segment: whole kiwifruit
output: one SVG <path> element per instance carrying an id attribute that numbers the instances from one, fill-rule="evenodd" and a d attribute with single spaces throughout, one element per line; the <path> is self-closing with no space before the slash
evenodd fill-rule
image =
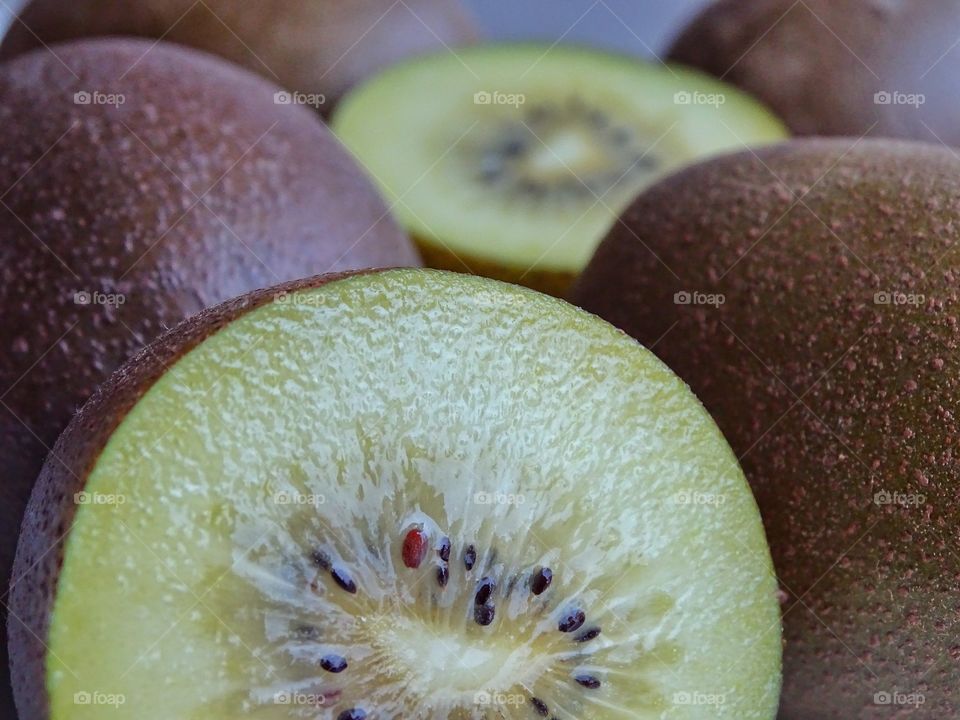
<path id="1" fill-rule="evenodd" d="M 416 255 L 372 187 L 316 116 L 303 108 L 273 104 L 274 85 L 211 56 L 175 46 L 144 41 L 98 40 L 78 42 L 37 51 L 0 65 L 0 269 L 3 321 L 0 330 L 0 468 L 0 577 L 7 582 L 22 513 L 43 459 L 76 409 L 117 366 L 167 328 L 205 307 L 241 293 L 309 272 L 417 263 Z"/>
<path id="2" fill-rule="evenodd" d="M 298 95 L 288 95 L 286 100 L 327 112 L 348 87 L 380 68 L 410 55 L 472 41 L 476 37 L 472 19 L 457 0 L 350 0 L 202 0 L 139 0 L 133 3 L 126 0 L 33 0 L 21 13 L 0 46 L 0 57 L 8 57 L 51 43 L 90 36 L 129 35 L 167 40 L 210 52 L 255 71 Z"/>
<path id="3" fill-rule="evenodd" d="M 669 52 L 669 59 L 708 71 L 758 96 L 785 120 L 796 135 L 872 135 L 960 144 L 960 127 L 955 120 L 960 110 L 960 50 L 955 39 L 960 21 L 960 3 L 950 0 L 721 0 L 708 6 L 680 35 Z"/>
<path id="4" fill-rule="evenodd" d="M 434 270 L 397 269 L 303 280 L 254 293 L 196 315 L 165 335 L 110 378 L 70 423 L 36 485 L 19 545 L 10 624 L 12 668 L 21 720 L 221 720 L 558 718 L 686 720 L 699 717 L 774 720 L 779 692 L 782 648 L 776 582 L 756 505 L 728 444 L 690 390 L 654 356 L 614 327 L 555 298 L 489 279 Z"/>
<path id="5" fill-rule="evenodd" d="M 786 720 L 883 718 L 918 710 L 917 718 L 952 717 L 960 705 L 960 646 L 956 634 L 960 613 L 960 556 L 956 549 L 960 488 L 960 351 L 960 159 L 944 148 L 921 143 L 836 139 L 796 141 L 703 163 L 666 180 L 640 197 L 603 243 L 575 289 L 575 300 L 646 343 L 688 382 L 714 416 L 740 458 L 761 507 L 783 592 L 786 647 L 782 717 Z"/>

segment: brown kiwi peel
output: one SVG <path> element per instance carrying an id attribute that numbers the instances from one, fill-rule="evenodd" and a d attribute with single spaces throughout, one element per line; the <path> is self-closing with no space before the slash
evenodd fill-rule
<path id="1" fill-rule="evenodd" d="M 457 272 L 465 272 L 525 286 L 555 297 L 564 298 L 577 275 L 573 273 L 536 268 L 523 272 L 516 268 L 493 262 L 474 255 L 467 255 L 462 252 L 454 252 L 439 245 L 435 242 L 413 237 L 426 267 Z"/>
<path id="2" fill-rule="evenodd" d="M 786 647 L 781 717 L 787 720 L 892 717 L 884 696 L 905 713 L 914 709 L 925 717 L 952 717 L 960 703 L 960 654 L 956 640 L 960 560 L 954 548 L 960 468 L 956 460 L 960 401 L 958 211 L 960 161 L 948 150 L 923 144 L 839 139 L 799 141 L 701 164 L 663 181 L 636 200 L 601 246 L 575 288 L 573 300 L 630 333 L 653 350 L 687 382 L 712 413 L 743 464 L 760 506 L 783 590 Z"/>
<path id="3" fill-rule="evenodd" d="M 955 121 L 959 99 L 953 82 L 960 62 L 955 29 L 960 21 L 960 6 L 950 0 L 919 0 L 887 2 L 868 0 L 720 0 L 707 6 L 677 38 L 667 53 L 670 60 L 708 72 L 750 92 L 773 109 L 797 135 L 867 135 L 924 140 L 937 143 L 960 144 L 960 132 Z"/>
<path id="4" fill-rule="evenodd" d="M 309 0 L 206 0 L 198 3 L 191 0 L 141 0 L 133 3 L 122 0 L 33 0 L 20 15 L 0 47 L 0 57 L 7 58 L 38 47 L 82 37 L 123 35 L 162 39 L 216 54 L 295 92 L 326 96 L 315 107 L 326 115 L 345 90 L 363 78 L 407 56 L 470 42 L 477 38 L 473 20 L 456 0 L 412 0 L 399 4 L 384 0 Z"/>
<path id="5" fill-rule="evenodd" d="M 5 480 L 0 487 L 0 575 L 8 581 L 23 510 L 46 454 L 75 411 L 109 374 L 156 336 L 201 309 L 249 291 L 310 273 L 366 267 L 419 264 L 414 248 L 388 216 L 383 202 L 330 133 L 305 109 L 273 104 L 274 86 L 222 61 L 187 49 L 141 41 L 100 40 L 75 43 L 39 51 L 8 62 L 0 72 L 0 113 L 6 131 L 0 145 L 0 176 L 6 220 L 0 226 L 4 351 L 0 356 L 0 433 Z M 74 93 L 123 94 L 123 105 L 76 104 Z M 8 684 L 2 682 L 0 707 L 12 707 Z M 86 293 L 87 305 L 77 302 L 77 293 Z M 113 304 L 96 301 L 115 295 Z"/>

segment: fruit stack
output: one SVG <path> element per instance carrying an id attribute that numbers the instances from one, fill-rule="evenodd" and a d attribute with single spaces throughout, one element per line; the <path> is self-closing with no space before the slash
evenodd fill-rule
<path id="1" fill-rule="evenodd" d="M 955 2 L 850 0 L 718 0 L 693 19 L 658 63 L 565 44 L 480 44 L 468 14 L 453 1 L 140 0 L 33 0 L 0 43 L 0 294 L 4 298 L 0 368 L 0 573 L 8 586 L 0 717 L 24 720 L 710 719 L 855 720 L 960 717 L 960 173 Z"/>

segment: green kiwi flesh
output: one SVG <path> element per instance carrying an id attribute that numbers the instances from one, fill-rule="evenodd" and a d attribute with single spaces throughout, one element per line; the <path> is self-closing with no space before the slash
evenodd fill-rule
<path id="1" fill-rule="evenodd" d="M 960 356 L 958 352 L 960 254 L 960 160 L 951 151 L 924 143 L 850 139 L 794 141 L 753 154 L 743 153 L 698 165 L 648 190 L 624 215 L 624 224 L 605 239 L 574 292 L 574 300 L 654 348 L 704 402 L 737 453 L 757 497 L 784 593 L 785 657 L 781 717 L 787 720 L 954 716 L 960 704 L 958 645 L 960 558 L 955 550 L 960 476 L 957 455 Z"/>
<path id="2" fill-rule="evenodd" d="M 776 141 L 786 136 L 782 125 L 761 105 L 729 86 L 692 72 L 582 48 L 531 44 L 480 46 L 413 60 L 387 70 L 349 93 L 334 116 L 333 129 L 381 185 L 402 223 L 420 243 L 427 264 L 460 271 L 473 271 L 560 294 L 588 261 L 597 243 L 632 197 L 655 178 L 693 160 L 733 148 Z"/>
<path id="3" fill-rule="evenodd" d="M 419 263 L 413 246 L 391 219 L 376 191 L 317 118 L 306 109 L 274 104 L 276 86 L 218 59 L 180 47 L 135 40 L 93 40 L 67 44 L 18 57 L 0 66 L 0 216 L 0 302 L 3 308 L 0 361 L 0 578 L 6 590 L 24 509 L 45 457 L 74 413 L 108 375 L 155 337 L 206 306 L 307 273 Z M 9 682 L 0 682 L 0 717 L 13 717 Z"/>
<path id="4" fill-rule="evenodd" d="M 457 0 L 407 0 L 397 3 L 390 0 L 202 0 L 140 0 L 131 3 L 124 0 L 32 0 L 13 23 L 0 48 L 0 57 L 9 57 L 57 42 L 95 36 L 136 36 L 173 42 L 216 54 L 298 94 L 287 93 L 288 102 L 307 105 L 326 114 L 347 88 L 375 71 L 405 57 L 473 41 L 476 33 L 472 19 Z"/>
<path id="5" fill-rule="evenodd" d="M 34 496 L 17 558 L 24 579 L 13 587 L 13 660 L 21 719 L 168 718 L 453 718 L 715 718 L 772 720 L 778 699 L 781 645 L 776 584 L 755 503 L 730 449 L 695 397 L 657 358 L 615 328 L 554 298 L 482 278 L 428 270 L 397 270 L 304 281 L 245 297 L 192 319 L 158 341 L 120 372 L 85 406 L 57 444 L 62 463 L 47 463 Z"/>
<path id="6" fill-rule="evenodd" d="M 955 78 L 960 70 L 960 50 L 956 42 L 956 29 L 960 23 L 960 5 L 952 0 L 803 0 L 720 0 L 709 5 L 679 36 L 668 53 L 669 60 L 702 70 L 748 91 L 769 105 L 797 135 L 871 135 L 959 145 L 960 133 L 956 120 L 960 107 Z"/>

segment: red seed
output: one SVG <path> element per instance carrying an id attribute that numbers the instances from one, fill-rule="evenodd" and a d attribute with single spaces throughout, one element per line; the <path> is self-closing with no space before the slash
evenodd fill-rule
<path id="1" fill-rule="evenodd" d="M 404 540 L 402 551 L 403 560 L 406 567 L 414 569 L 418 568 L 424 560 L 427 552 L 428 540 L 426 535 L 422 529 L 418 528 L 414 528 L 409 531 Z"/>

